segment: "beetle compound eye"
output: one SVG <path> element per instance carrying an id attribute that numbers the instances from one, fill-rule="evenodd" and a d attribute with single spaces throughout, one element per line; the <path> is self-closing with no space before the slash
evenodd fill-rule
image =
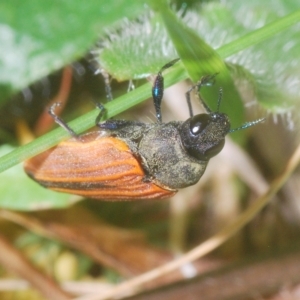
<path id="1" fill-rule="evenodd" d="M 190 119 L 190 130 L 191 134 L 196 135 L 200 134 L 207 126 L 210 122 L 211 117 L 207 114 L 199 114 L 201 115 L 197 115 Z"/>

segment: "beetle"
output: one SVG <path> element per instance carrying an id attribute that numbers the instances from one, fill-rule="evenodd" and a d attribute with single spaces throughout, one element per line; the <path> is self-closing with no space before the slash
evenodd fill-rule
<path id="1" fill-rule="evenodd" d="M 156 123 L 145 123 L 136 121 L 120 120 L 108 120 L 104 122 L 99 122 L 105 109 L 100 105 L 101 111 L 95 122 L 99 129 L 79 136 L 61 119 L 54 113 L 55 105 L 50 108 L 49 112 L 57 123 L 64 128 L 73 136 L 69 140 L 63 141 L 56 146 L 26 161 L 24 166 L 27 174 L 34 180 L 43 186 L 56 191 L 69 193 L 91 198 L 106 200 L 161 199 L 171 197 L 180 189 L 193 185 L 198 182 L 205 170 L 209 160 L 221 151 L 225 142 L 225 137 L 228 133 L 255 125 L 264 119 L 261 119 L 246 123 L 237 129 L 230 129 L 230 122 L 227 115 L 219 111 L 223 91 L 220 89 L 217 112 L 213 112 L 206 104 L 200 94 L 201 87 L 211 85 L 214 81 L 216 75 L 202 77 L 199 82 L 186 91 L 186 95 L 190 116 L 185 122 L 177 121 L 162 123 L 161 106 L 164 89 L 164 80 L 162 72 L 176 63 L 180 59 L 175 59 L 162 67 L 158 73 L 154 81 L 152 92 L 157 121 Z M 190 99 L 190 95 L 193 90 L 198 90 L 199 98 L 207 113 L 194 115 Z"/>

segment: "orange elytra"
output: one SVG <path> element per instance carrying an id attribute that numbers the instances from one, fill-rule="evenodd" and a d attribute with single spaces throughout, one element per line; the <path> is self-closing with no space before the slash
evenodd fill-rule
<path id="1" fill-rule="evenodd" d="M 164 198 L 172 196 L 175 192 L 171 190 L 160 187 L 151 182 L 143 182 L 145 173 L 140 163 L 132 153 L 126 143 L 114 137 L 101 137 L 97 131 L 82 135 L 81 143 L 74 138 L 62 142 L 58 145 L 32 158 L 25 162 L 25 169 L 28 175 L 43 186 L 56 191 L 80 195 L 85 197 L 112 200 L 143 199 Z"/>

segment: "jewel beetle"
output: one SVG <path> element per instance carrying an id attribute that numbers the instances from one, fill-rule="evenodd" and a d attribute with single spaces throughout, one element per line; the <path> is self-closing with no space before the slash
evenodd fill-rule
<path id="1" fill-rule="evenodd" d="M 27 174 L 34 180 L 43 186 L 56 191 L 69 193 L 91 198 L 106 200 L 160 199 L 172 197 L 179 189 L 193 185 L 198 182 L 205 170 L 209 160 L 221 151 L 225 142 L 225 137 L 228 133 L 255 125 L 264 119 L 246 123 L 237 129 L 230 129 L 230 122 L 227 115 L 219 111 L 222 94 L 221 89 L 218 101 L 218 108 L 216 112 L 211 111 L 201 97 L 199 88 L 212 84 L 216 75 L 202 77 L 199 82 L 187 91 L 186 95 L 190 116 L 185 122 L 175 121 L 163 123 L 161 113 L 161 102 L 163 97 L 164 87 L 162 72 L 176 63 L 179 59 L 175 59 L 161 68 L 157 75 L 152 88 L 152 93 L 157 119 L 157 123 L 145 123 L 136 121 L 120 120 L 108 120 L 104 122 L 98 122 L 103 112 L 103 107 L 96 121 L 97 130 L 79 136 L 61 119 L 54 112 L 55 105 L 51 107 L 49 112 L 57 123 L 66 129 L 73 137 L 44 152 L 26 161 L 24 167 Z M 199 94 L 199 98 L 207 113 L 194 115 L 190 99 L 190 94 L 195 89 Z"/>

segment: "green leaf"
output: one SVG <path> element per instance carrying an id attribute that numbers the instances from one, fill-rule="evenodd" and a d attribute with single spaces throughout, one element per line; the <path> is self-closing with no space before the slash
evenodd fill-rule
<path id="1" fill-rule="evenodd" d="M 215 111 L 218 97 L 218 89 L 222 86 L 226 105 L 222 105 L 222 112 L 225 112 L 230 118 L 233 128 L 240 126 L 243 121 L 243 105 L 233 83 L 233 82 L 225 64 L 216 51 L 214 50 L 191 29 L 186 26 L 168 9 L 160 10 L 162 19 L 173 43 L 189 75 L 193 82 L 197 82 L 202 76 L 219 73 L 216 79 L 216 83 L 215 88 L 217 89 L 213 98 L 211 93 L 204 91 L 205 98 L 212 110 Z"/>
<path id="2" fill-rule="evenodd" d="M 96 58 L 100 63 L 102 68 L 114 78 L 120 81 L 144 78 L 156 73 L 164 65 L 175 58 L 177 58 L 177 54 L 173 46 L 168 39 L 166 31 L 156 16 L 148 12 L 141 20 L 125 21 L 122 24 L 122 30 L 110 30 L 107 36 L 103 41 L 102 45 L 97 50 Z"/>
<path id="3" fill-rule="evenodd" d="M 86 53 L 103 33 L 106 28 L 122 18 L 138 15 L 143 8 L 143 1 L 131 1 L 129 6 L 127 0 L 113 0 L 109 1 L 99 0 L 80 1 L 66 0 L 35 0 L 25 1 L 11 0 L 11 1 L 0 1 L 0 102 L 7 99 L 10 95 L 26 87 L 31 83 L 68 64 Z"/>
<path id="4" fill-rule="evenodd" d="M 79 200 L 80 197 L 51 191 L 42 187 L 28 177 L 24 172 L 22 165 L 17 165 L 0 174 L 0 191 L 1 195 L 0 200 L 0 207 L 2 208 L 16 210 L 36 210 L 52 208 L 63 208 L 68 206 Z M 0 149 L 0 155 L 10 152 L 13 148 L 6 146 L 2 146 Z"/>

